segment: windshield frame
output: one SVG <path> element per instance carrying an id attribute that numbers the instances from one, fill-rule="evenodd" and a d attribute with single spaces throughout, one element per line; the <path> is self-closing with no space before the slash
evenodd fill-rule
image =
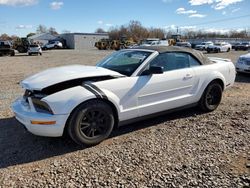
<path id="1" fill-rule="evenodd" d="M 96 64 L 97 67 L 101 67 L 109 70 L 117 72 L 123 75 L 128 77 L 132 77 L 136 75 L 136 71 L 137 73 L 138 71 L 143 64 L 146 64 L 144 63 L 149 61 L 147 60 L 150 60 L 155 51 L 154 50 L 140 49 L 123 49 L 125 50 L 120 50 L 111 54 L 107 56 Z M 149 54 L 144 58 L 142 62 L 138 63 L 138 66 L 129 74 L 125 74 L 117 70 L 114 70 L 114 69 L 103 66 L 102 65 L 106 63 L 106 61 L 112 57 L 113 56 L 119 53 L 126 52 L 130 52 L 128 51 L 133 52 L 149 52 Z"/>

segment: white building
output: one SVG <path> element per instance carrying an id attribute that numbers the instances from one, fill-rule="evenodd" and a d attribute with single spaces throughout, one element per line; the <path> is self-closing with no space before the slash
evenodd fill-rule
<path id="1" fill-rule="evenodd" d="M 108 33 L 67 33 L 59 35 L 61 36 L 59 37 L 63 39 L 67 42 L 66 43 L 67 47 L 71 49 L 89 49 L 94 48 L 94 46 L 95 42 L 99 41 L 99 40 L 104 38 L 107 39 L 109 38 Z"/>

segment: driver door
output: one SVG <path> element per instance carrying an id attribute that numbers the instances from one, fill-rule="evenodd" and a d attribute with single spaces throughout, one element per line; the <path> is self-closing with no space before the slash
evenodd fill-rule
<path id="1" fill-rule="evenodd" d="M 189 104 L 193 102 L 192 95 L 193 97 L 192 91 L 194 86 L 195 80 L 195 74 L 192 68 L 190 68 L 189 61 L 189 55 L 185 53 L 172 52 L 170 53 L 164 53 L 159 55 L 151 62 L 149 66 L 159 66 L 163 67 L 164 72 L 161 74 L 154 74 L 142 76 L 139 77 L 140 82 L 144 83 L 144 87 L 140 89 L 137 96 L 137 100 L 139 116 L 144 116 L 146 115 L 180 107 Z"/>

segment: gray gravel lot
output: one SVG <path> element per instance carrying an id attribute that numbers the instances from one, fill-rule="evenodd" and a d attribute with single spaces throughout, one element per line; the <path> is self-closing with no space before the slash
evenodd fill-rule
<path id="1" fill-rule="evenodd" d="M 250 187 L 250 75 L 241 74 L 237 76 L 235 85 L 224 93 L 222 102 L 218 109 L 211 113 L 202 113 L 196 108 L 173 113 L 128 125 L 115 130 L 110 138 L 95 147 L 84 148 L 76 145 L 68 138 L 50 138 L 38 137 L 26 132 L 14 118 L 10 108 L 11 102 L 18 96 L 24 94 L 18 83 L 27 76 L 50 67 L 72 64 L 94 65 L 99 60 L 112 51 L 99 51 L 94 49 L 86 51 L 61 50 L 44 52 L 42 56 L 34 56 L 18 55 L 14 57 L 0 57 L 0 182 L 0 187 L 103 187 L 246 187 Z M 240 55 L 247 52 L 233 51 L 228 53 L 214 54 L 208 55 L 232 59 L 234 63 Z"/>

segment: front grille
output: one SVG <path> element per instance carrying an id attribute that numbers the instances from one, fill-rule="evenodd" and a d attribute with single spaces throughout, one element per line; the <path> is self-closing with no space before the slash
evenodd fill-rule
<path id="1" fill-rule="evenodd" d="M 245 62 L 247 64 L 245 65 L 250 65 L 250 61 L 249 60 Z"/>

